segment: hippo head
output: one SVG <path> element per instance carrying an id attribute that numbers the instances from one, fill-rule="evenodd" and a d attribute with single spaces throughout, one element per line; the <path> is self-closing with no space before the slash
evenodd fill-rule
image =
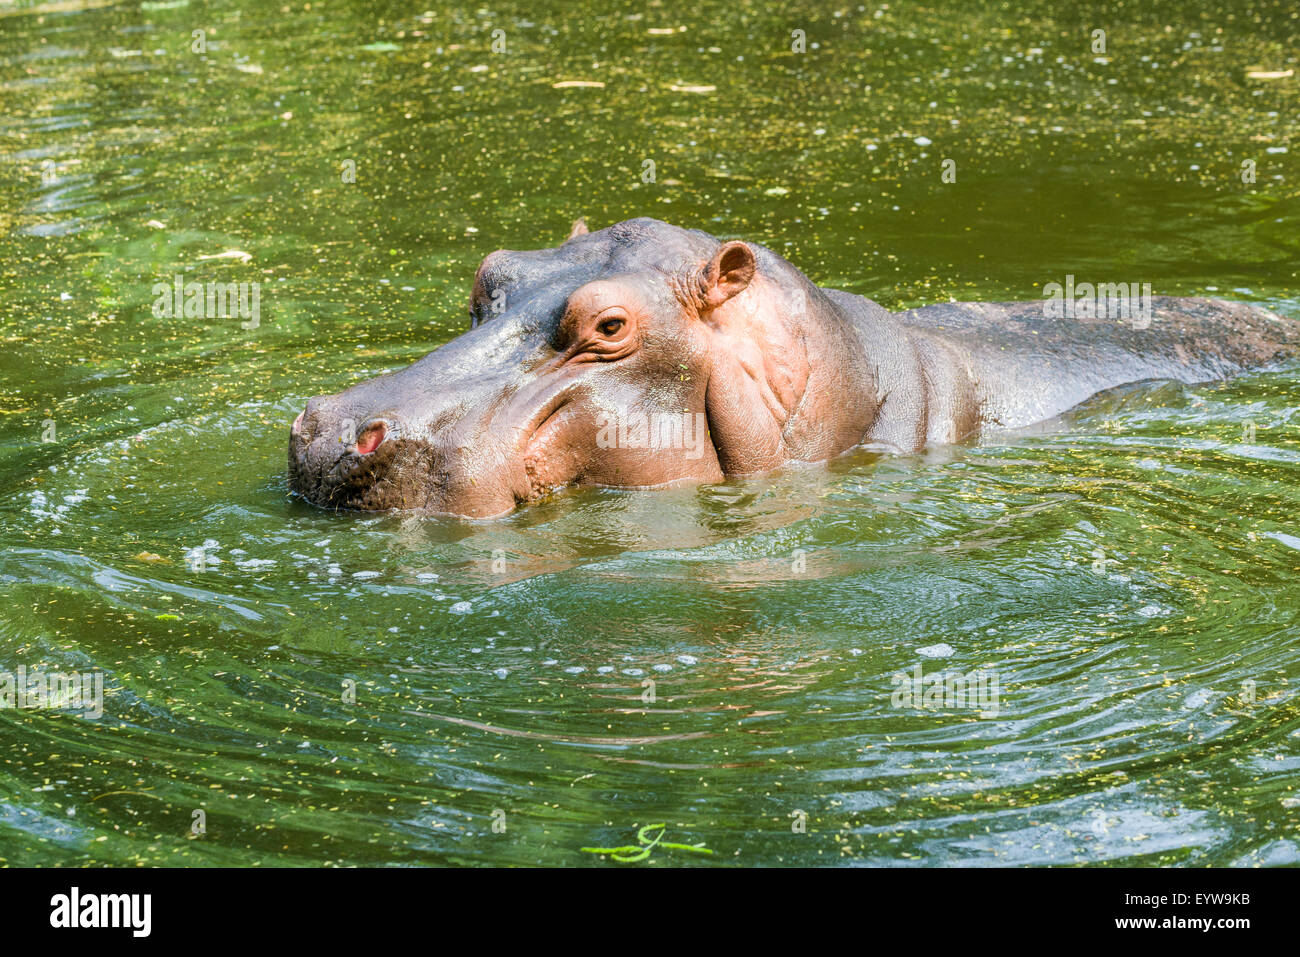
<path id="1" fill-rule="evenodd" d="M 474 517 L 496 516 L 570 484 L 642 487 L 764 471 L 792 459 L 820 460 L 860 441 L 872 410 L 823 396 L 872 393 L 870 375 L 852 345 L 853 329 L 798 270 L 765 248 L 645 219 L 635 219 L 592 233 L 579 221 L 566 242 L 551 250 L 493 252 L 482 262 L 474 279 L 468 331 L 406 368 L 309 401 L 292 426 L 288 474 L 293 490 L 318 506 L 349 509 L 422 509 Z"/>

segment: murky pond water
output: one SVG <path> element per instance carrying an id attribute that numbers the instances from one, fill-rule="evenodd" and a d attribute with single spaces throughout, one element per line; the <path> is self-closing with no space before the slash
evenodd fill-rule
<path id="1" fill-rule="evenodd" d="M 1157 294 L 1228 296 L 1299 317 L 1300 167 L 1297 162 L 1297 11 L 1289 1 L 1105 13 L 1071 2 L 826 5 L 522 2 L 459 10 L 422 3 L 0 3 L 0 669 L 103 673 L 103 717 L 55 709 L 0 710 L 0 862 L 14 864 L 594 863 L 659 822 L 663 838 L 649 864 L 1300 863 L 1300 363 L 1198 388 L 1153 383 L 1099 398 L 1052 426 L 894 460 L 861 454 L 760 479 L 654 492 L 581 490 L 493 522 L 322 513 L 288 497 L 284 473 L 288 425 L 307 398 L 406 364 L 462 330 L 472 271 L 490 250 L 556 244 L 579 214 L 596 227 L 641 214 L 769 244 L 818 280 L 900 308 L 934 301 L 1032 299 L 1064 277 L 1151 282 Z M 187 280 L 261 283 L 259 322 L 154 315 L 154 284 Z"/>

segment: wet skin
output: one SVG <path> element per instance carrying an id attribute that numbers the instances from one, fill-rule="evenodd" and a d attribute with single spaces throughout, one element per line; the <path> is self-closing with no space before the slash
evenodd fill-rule
<path id="1" fill-rule="evenodd" d="M 477 517 L 497 516 L 568 485 L 651 486 L 759 473 L 793 462 L 819 462 L 862 444 L 900 453 L 961 440 L 986 427 L 1017 428 L 1058 415 L 1102 390 L 1154 378 L 1204 383 L 1296 353 L 1300 325 L 1255 306 L 1203 299 L 1154 298 L 1147 328 L 1112 318 L 1044 318 L 1044 303 L 948 303 L 892 314 L 867 298 L 818 287 L 771 249 L 638 218 L 590 234 L 580 221 L 564 244 L 548 250 L 492 252 L 479 267 L 471 294 L 471 329 L 407 368 L 310 401 L 291 429 L 288 478 L 294 491 L 319 506 L 349 509 L 420 509 Z"/>

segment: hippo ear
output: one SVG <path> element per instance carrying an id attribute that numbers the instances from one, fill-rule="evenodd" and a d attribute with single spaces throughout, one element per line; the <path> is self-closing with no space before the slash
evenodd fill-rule
<path id="1" fill-rule="evenodd" d="M 745 289 L 753 278 L 756 270 L 756 259 L 753 251 L 748 244 L 738 241 L 731 241 L 723 244 L 700 273 L 700 286 L 704 309 L 716 308 Z"/>
<path id="2" fill-rule="evenodd" d="M 589 234 L 589 230 L 584 217 L 581 217 L 573 222 L 570 233 L 566 239 L 566 243 L 578 237 Z"/>

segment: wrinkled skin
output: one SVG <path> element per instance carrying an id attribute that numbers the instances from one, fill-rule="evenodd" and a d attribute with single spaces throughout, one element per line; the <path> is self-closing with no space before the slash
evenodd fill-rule
<path id="1" fill-rule="evenodd" d="M 474 278 L 470 330 L 403 370 L 309 401 L 290 432 L 289 475 L 292 489 L 318 506 L 352 509 L 420 509 L 476 517 L 496 516 L 571 484 L 648 487 L 763 472 L 793 461 L 820 462 L 861 444 L 903 453 L 963 439 L 984 427 L 1019 427 L 1057 415 L 1102 390 L 1147 379 L 1212 380 L 1295 353 L 1298 325 L 1253 306 L 1201 299 L 1154 298 L 1152 324 L 1143 330 L 1115 319 L 1044 319 L 1043 303 L 945 304 L 892 314 L 868 299 L 815 286 L 791 264 L 759 244 L 727 242 L 650 219 L 635 219 L 589 234 L 580 220 L 569 239 L 555 249 L 492 252 Z"/>

